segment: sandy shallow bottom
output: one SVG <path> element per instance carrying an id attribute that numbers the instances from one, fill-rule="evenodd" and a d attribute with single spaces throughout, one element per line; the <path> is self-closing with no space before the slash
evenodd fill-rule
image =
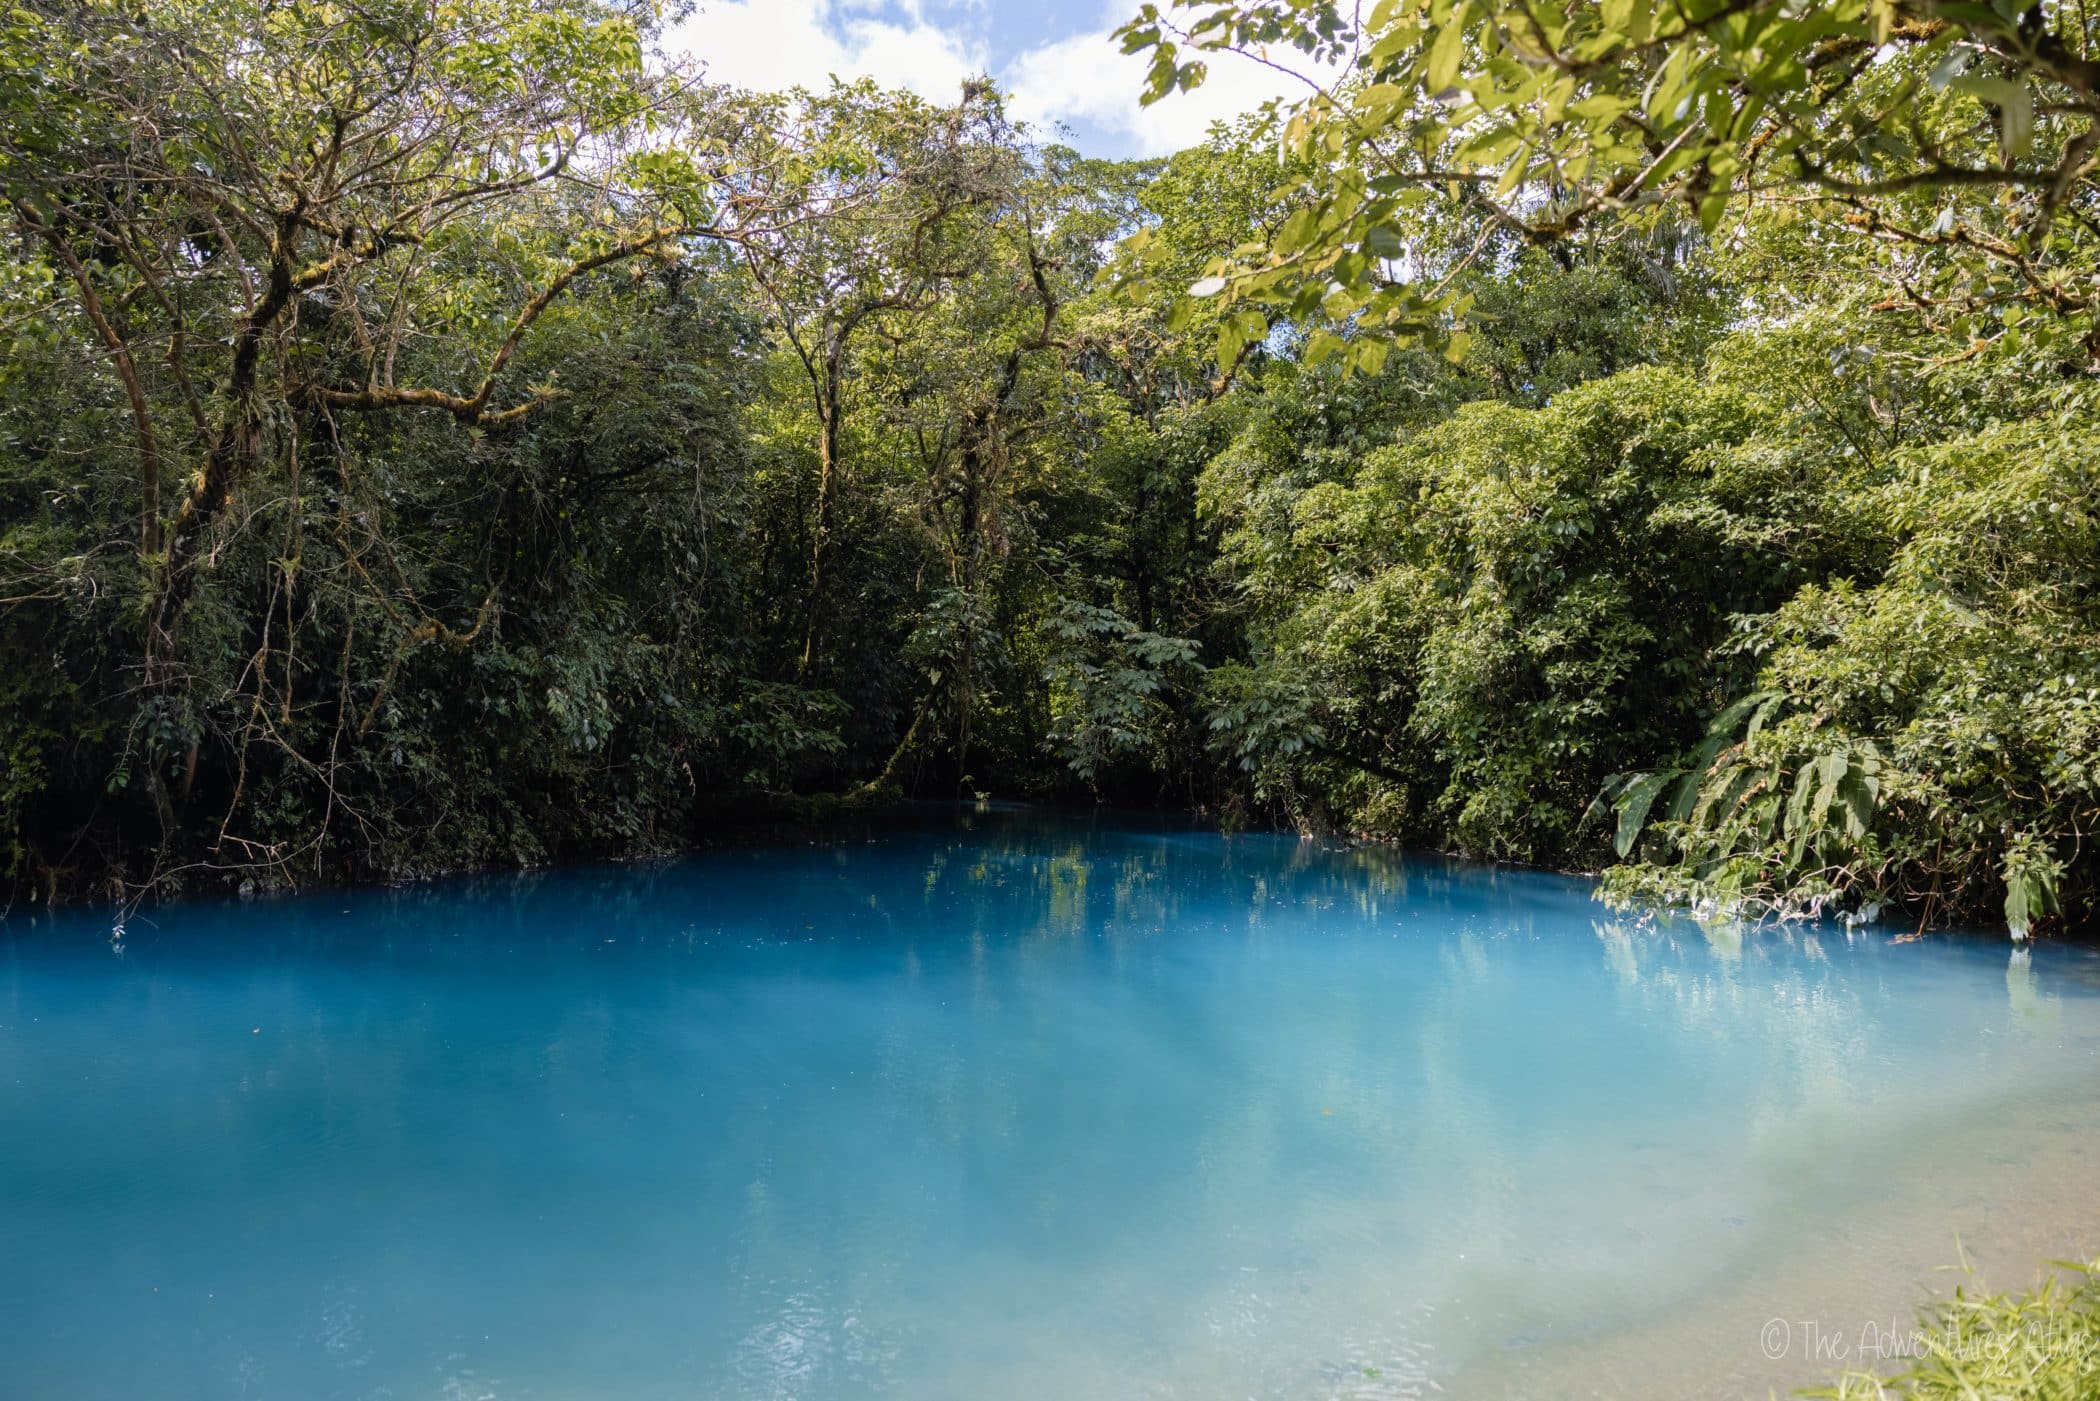
<path id="1" fill-rule="evenodd" d="M 1840 1221 L 1754 1243 L 1748 1277 L 1727 1269 L 1644 1322 L 1598 1337 L 1507 1349 L 1442 1380 L 1442 1394 L 1464 1397 L 1764 1398 L 1827 1382 L 1835 1372 L 1856 1366 L 1885 1373 L 1900 1370 L 1921 1302 L 1964 1289 L 2016 1290 L 2033 1286 L 2054 1261 L 2100 1259 L 2100 1193 L 2092 1177 L 2100 1149 L 2100 1097 L 2085 1106 L 2054 1105 L 2037 1119 L 2010 1112 L 1920 1134 L 1903 1172 L 1890 1178 L 1882 1198 L 1854 1205 Z"/>

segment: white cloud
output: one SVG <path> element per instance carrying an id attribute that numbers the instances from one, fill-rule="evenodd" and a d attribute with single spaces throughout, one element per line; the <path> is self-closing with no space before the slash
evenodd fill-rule
<path id="1" fill-rule="evenodd" d="M 703 8 L 666 35 L 664 46 L 669 52 L 686 52 L 703 63 L 709 80 L 759 91 L 776 91 L 795 86 L 822 89 L 833 75 L 846 79 L 870 77 L 887 87 L 906 88 L 933 99 L 952 100 L 965 80 L 988 69 L 986 52 L 964 36 L 926 21 L 916 2 L 903 6 L 901 22 L 867 15 L 863 0 L 707 0 Z"/>
<path id="2" fill-rule="evenodd" d="M 1239 54 L 1221 53 L 1205 56 L 1209 76 L 1194 91 L 1169 95 L 1148 109 L 1139 105 L 1148 66 L 1144 55 L 1123 55 L 1109 25 L 1094 31 L 1073 35 L 1019 54 L 1001 75 L 1015 117 L 1046 127 L 1062 121 L 1086 125 L 1121 138 L 1134 153 L 1147 156 L 1168 154 L 1201 143 L 1213 122 L 1229 121 L 1276 96 L 1295 97 L 1309 91 L 1302 82 Z"/>
<path id="3" fill-rule="evenodd" d="M 906 88 L 935 100 L 953 100 L 964 80 L 992 70 L 1009 97 L 1012 114 L 1047 135 L 1061 122 L 1124 153 L 1161 156 L 1200 143 L 1214 121 L 1233 119 L 1273 96 L 1302 94 L 1303 84 L 1238 54 L 1210 54 L 1208 80 L 1194 92 L 1172 95 L 1149 109 L 1138 105 L 1147 70 L 1143 57 L 1123 55 L 1111 32 L 1135 7 L 1135 0 L 1105 0 L 1097 27 L 1022 51 L 996 69 L 985 45 L 959 24 L 929 19 L 922 0 L 704 0 L 701 9 L 665 36 L 665 49 L 698 58 L 710 80 L 759 91 L 826 87 L 832 74 L 847 79 L 870 77 L 886 87 Z"/>

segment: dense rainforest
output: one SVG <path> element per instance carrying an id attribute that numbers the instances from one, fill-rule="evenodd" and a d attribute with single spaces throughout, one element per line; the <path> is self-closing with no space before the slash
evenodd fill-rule
<path id="1" fill-rule="evenodd" d="M 901 794 L 1118 800 L 1606 873 L 1609 897 L 1714 910 L 2074 930 L 2094 922 L 2100 809 L 2100 21 L 2078 2 L 1270 0 L 1147 7 L 1123 32 L 1160 102 L 1204 80 L 1206 51 L 1234 48 L 1301 71 L 1306 91 L 1165 161 L 1098 161 L 1014 121 L 989 81 L 935 101 L 859 83 L 778 94 L 730 90 L 664 49 L 654 0 L 20 0 L 0 16 L 0 876 L 17 902 L 294 885 L 673 848 L 724 819 L 827 811 Z"/>

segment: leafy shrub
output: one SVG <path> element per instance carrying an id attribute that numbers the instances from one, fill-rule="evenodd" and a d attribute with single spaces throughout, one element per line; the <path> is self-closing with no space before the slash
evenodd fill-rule
<path id="1" fill-rule="evenodd" d="M 1726 711 L 1678 775 L 1662 770 L 1619 778 L 1612 790 L 1622 856 L 1652 815 L 1651 860 L 1610 874 L 1614 897 L 1683 900 L 1782 913 L 1900 906 L 1973 918 L 1999 913 L 2018 937 L 2043 920 L 2090 904 L 2095 875 L 2088 837 L 2100 819 L 2100 442 L 2043 420 L 1999 426 L 1910 452 L 1877 503 L 1901 542 L 1885 575 L 1866 587 L 1841 580 L 1805 588 L 1772 613 L 1740 620 L 1734 650 L 1760 658 L 1759 692 Z M 1650 805 L 1668 782 L 1675 796 L 1659 814 Z"/>
<path id="2" fill-rule="evenodd" d="M 2100 1393 L 2100 1262 L 2062 1266 L 2033 1290 L 2021 1293 L 1971 1293 L 1958 1288 L 1951 1298 L 1921 1310 L 1918 1330 L 1895 1341 L 1910 1360 L 1892 1375 L 1856 1369 L 1802 1395 L 1837 1401 L 1977 1401 L 1981 1398 L 2021 1398 L 2025 1401 L 2084 1401 Z"/>

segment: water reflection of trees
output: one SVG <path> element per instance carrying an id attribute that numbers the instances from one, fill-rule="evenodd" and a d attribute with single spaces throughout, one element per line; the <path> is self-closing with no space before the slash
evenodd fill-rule
<path id="1" fill-rule="evenodd" d="M 1494 1299 L 1492 1346 L 1578 1296 L 1629 1308 L 1683 1278 L 1698 1251 L 1725 1260 L 1784 1229 L 1808 1194 L 1859 1189 L 1896 1143 L 1964 1113 L 2024 1043 L 1997 1033 L 2063 1016 L 2050 950 L 2004 967 L 2007 1004 L 1978 996 L 1973 955 L 1837 930 L 1598 920 L 1579 883 L 1368 847 L 1191 832 L 1153 824 L 990 818 L 948 828 L 357 895 L 221 906 L 135 933 L 123 1014 L 145 1045 L 180 1039 L 182 979 L 250 979 L 273 1033 L 238 1049 L 243 1074 L 212 1104 L 230 1158 L 300 1128 L 365 1146 L 359 1170 L 471 1179 L 524 1148 L 548 1198 L 637 1171 L 615 1152 L 655 1151 L 720 1221 L 672 1223 L 677 1239 L 716 1241 L 728 1262 L 739 1366 L 777 1377 L 888 1373 L 919 1309 L 986 1317 L 1046 1297 L 1100 1300 L 1091 1320 L 1147 1366 L 1236 1348 L 1266 1369 L 1296 1346 L 1327 1348 L 1311 1371 L 1356 1360 L 1414 1378 L 1440 1365 L 1425 1352 L 1430 1301 Z M 665 1250 L 654 1193 L 593 1215 L 630 1260 Z M 121 1170 L 167 1178 L 179 1126 L 146 1122 Z M 707 1327 L 681 1261 L 663 1263 L 669 1299 Z M 943 1248 L 995 1269 L 965 1283 L 938 1269 Z M 358 1181 L 321 1162 L 313 1184 L 354 1197 Z M 1194 1311 L 1157 1314 L 1161 1261 L 1179 1271 L 1166 1293 Z M 1276 1392 L 1309 1392 L 1317 1376 L 1277 1374 Z M 1343 1339 L 1336 1320 L 1379 1320 Z M 463 1093 L 433 1093 L 433 1067 Z M 504 1122 L 494 1103 L 541 1119 Z"/>

